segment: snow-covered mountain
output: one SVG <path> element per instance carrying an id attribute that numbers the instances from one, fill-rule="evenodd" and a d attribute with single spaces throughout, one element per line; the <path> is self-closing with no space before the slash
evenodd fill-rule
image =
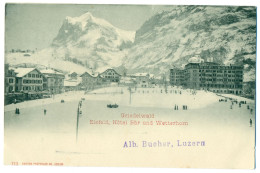
<path id="1" fill-rule="evenodd" d="M 107 21 L 95 17 L 89 12 L 77 17 L 66 17 L 57 35 L 53 40 L 52 44 L 47 48 L 27 56 L 17 53 L 11 53 L 6 55 L 6 61 L 11 64 L 32 63 L 39 64 L 68 72 L 73 71 L 81 73 L 90 68 L 99 72 L 109 67 L 126 70 L 128 73 L 137 72 L 150 72 L 157 76 L 165 73 L 169 73 L 169 69 L 173 67 L 182 67 L 188 63 L 188 59 L 195 56 L 200 56 L 205 62 L 209 58 L 215 62 L 226 65 L 233 64 L 244 64 L 245 70 L 244 81 L 255 81 L 256 55 L 256 7 L 194 6 L 173 6 L 171 10 L 158 13 L 146 21 L 136 32 L 132 31 L 126 31 L 115 27 Z"/>
<path id="2" fill-rule="evenodd" d="M 122 64 L 122 59 L 126 56 L 128 52 L 125 48 L 129 47 L 134 41 L 135 35 L 135 31 L 126 31 L 115 27 L 111 24 L 105 20 L 94 17 L 91 13 L 88 12 L 78 17 L 66 17 L 59 31 L 58 35 L 54 39 L 51 47 L 53 50 L 53 57 L 64 58 L 64 60 L 69 60 L 75 58 L 81 63 L 90 68 L 96 69 L 100 67 L 109 66 L 118 66 Z"/>
<path id="3" fill-rule="evenodd" d="M 245 70 L 245 81 L 254 80 L 255 76 L 256 46 L 256 7 L 226 7 L 204 6 L 175 6 L 172 10 L 159 13 L 155 15 L 145 22 L 140 29 L 136 31 L 135 42 L 124 62 L 124 66 L 131 71 L 149 71 L 156 74 L 169 72 L 169 68 L 172 68 L 173 66 L 180 67 L 187 63 L 189 58 L 197 55 L 206 60 L 213 57 L 213 61 L 222 64 L 244 64 Z"/>

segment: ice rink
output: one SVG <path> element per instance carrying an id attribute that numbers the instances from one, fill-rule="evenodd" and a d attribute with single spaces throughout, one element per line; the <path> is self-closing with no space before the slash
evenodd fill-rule
<path id="1" fill-rule="evenodd" d="M 225 97 L 233 97 L 239 101 L 246 101 L 247 104 L 232 104 L 231 100 L 219 102 L 223 97 L 210 92 L 187 90 L 179 88 L 168 88 L 166 93 L 165 88 L 151 88 L 147 89 L 139 88 L 131 88 L 131 97 L 127 87 L 111 87 L 96 90 L 89 93 L 78 91 L 56 95 L 52 98 L 29 101 L 5 106 L 4 140 L 5 146 L 4 156 L 5 164 L 16 162 L 20 165 L 42 163 L 61 163 L 67 166 L 115 166 L 170 167 L 197 168 L 254 168 L 255 114 L 254 101 L 244 98 L 225 95 Z M 153 114 L 155 118 L 122 118 L 121 113 L 128 114 Z M 76 142 L 76 126 L 78 102 L 83 98 L 81 110 L 82 114 L 79 119 L 78 138 Z M 156 147 L 143 146 L 147 142 L 157 143 L 159 142 L 171 142 L 171 147 Z M 157 125 L 155 121 L 176 122 L 187 122 L 187 125 Z M 188 143 L 205 141 L 205 146 L 179 146 L 184 142 Z M 113 120 L 127 121 L 128 125 L 121 125 L 113 124 Z M 97 121 L 107 121 L 111 124 L 90 124 L 90 120 Z M 107 108 L 107 104 L 114 104 L 118 104 L 119 108 Z M 139 125 L 130 125 L 131 120 L 141 121 Z M 142 125 L 143 121 L 153 121 L 153 125 Z M 129 147 L 133 140 L 139 147 Z M 15 114 L 15 108 L 20 108 L 20 115 Z M 183 105 L 187 105 L 188 110 L 182 110 Z M 252 119 L 252 127 L 250 127 L 249 119 Z M 175 105 L 179 106 L 178 110 L 174 110 Z M 60 103 L 61 99 L 65 99 L 65 103 Z M 129 146 L 124 147 L 125 141 Z M 48 110 L 44 116 L 44 109 Z M 253 113 L 249 112 L 252 107 Z M 246 109 L 248 104 L 250 109 Z"/>

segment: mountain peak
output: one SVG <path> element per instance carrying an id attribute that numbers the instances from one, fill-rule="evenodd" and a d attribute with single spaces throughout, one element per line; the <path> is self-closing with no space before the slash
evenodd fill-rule
<path id="1" fill-rule="evenodd" d="M 82 15 L 78 17 L 71 17 L 67 16 L 66 19 L 67 22 L 74 25 L 77 24 L 81 24 L 82 28 L 83 29 L 84 29 L 86 25 L 89 21 L 93 20 L 93 16 L 90 12 L 86 12 L 88 13 L 85 13 Z"/>
<path id="2" fill-rule="evenodd" d="M 85 13 L 78 17 L 70 18 L 70 20 L 74 20 L 76 22 L 85 22 L 90 20 L 93 19 L 93 15 L 89 12 Z"/>
<path id="3" fill-rule="evenodd" d="M 87 19 L 88 19 L 93 17 L 92 13 L 88 12 L 85 13 L 78 17 L 79 18 L 84 19 L 82 20 Z"/>
<path id="4" fill-rule="evenodd" d="M 88 12 L 86 13 L 85 13 L 78 17 L 71 17 L 67 16 L 66 19 L 67 22 L 73 25 L 81 25 L 82 30 L 84 30 L 86 25 L 87 25 L 87 23 L 91 22 L 101 26 L 110 27 L 115 27 L 107 21 L 103 19 L 95 17 L 89 12 Z"/>

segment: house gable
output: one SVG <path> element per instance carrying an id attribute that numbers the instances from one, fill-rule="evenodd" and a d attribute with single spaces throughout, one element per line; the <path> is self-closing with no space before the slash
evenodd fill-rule
<path id="1" fill-rule="evenodd" d="M 106 70 L 100 74 L 101 76 L 108 75 L 114 75 L 121 76 L 121 75 L 117 73 L 114 69 L 108 69 Z"/>
<path id="2" fill-rule="evenodd" d="M 94 77 L 87 72 L 85 72 L 81 75 L 79 76 L 82 77 Z"/>

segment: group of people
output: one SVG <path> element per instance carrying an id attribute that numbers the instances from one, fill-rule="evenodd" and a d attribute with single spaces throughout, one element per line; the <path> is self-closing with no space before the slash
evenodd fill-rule
<path id="1" fill-rule="evenodd" d="M 175 90 L 170 90 L 170 93 L 180 94 L 181 96 L 182 92 L 181 91 Z M 168 92 L 167 90 L 166 94 Z M 162 90 L 161 91 L 162 93 Z"/>
<path id="2" fill-rule="evenodd" d="M 15 114 L 20 114 L 20 110 L 21 109 L 17 108 L 16 107 Z"/>
<path id="3" fill-rule="evenodd" d="M 234 103 L 238 104 L 237 103 L 239 104 L 239 108 L 241 108 L 242 103 L 243 104 L 247 104 L 248 103 L 245 101 L 241 101 L 238 103 L 238 101 L 236 100 L 232 100 L 231 103 L 233 104 L 230 105 L 230 109 L 232 109 Z M 250 114 L 253 114 L 253 108 L 249 108 L 251 107 L 248 105 L 247 105 L 247 109 L 250 110 Z M 250 118 L 249 124 L 250 122 L 250 127 L 252 127 L 252 119 Z"/>
<path id="4" fill-rule="evenodd" d="M 187 110 L 188 109 L 187 105 L 183 105 L 183 110 Z"/>
<path id="5" fill-rule="evenodd" d="M 176 94 L 180 94 L 181 96 L 182 92 L 183 91 L 174 90 L 170 90 L 164 89 L 166 90 L 160 89 L 159 91 L 157 90 L 136 90 L 135 93 L 144 93 L 142 94 L 149 93 L 165 93 L 168 94 L 166 93 Z M 121 95 L 123 92 L 124 91 L 121 91 Z"/>
<path id="6" fill-rule="evenodd" d="M 197 91 L 196 90 L 192 90 L 190 91 L 192 95 L 196 95 L 197 93 Z"/>
<path id="7" fill-rule="evenodd" d="M 251 115 L 253 112 L 253 108 L 250 108 L 249 104 L 248 106 L 247 104 L 247 109 L 250 110 Z M 239 104 L 239 108 L 240 108 L 242 104 L 246 104 L 246 101 L 240 101 Z M 233 101 L 232 103 L 231 107 L 233 105 Z M 234 102 L 237 103 L 237 102 L 238 101 Z"/>
<path id="8" fill-rule="evenodd" d="M 188 106 L 187 105 L 183 105 L 182 109 L 183 107 L 183 110 L 188 110 Z M 175 104 L 174 109 L 174 110 L 178 110 L 178 105 Z"/>

